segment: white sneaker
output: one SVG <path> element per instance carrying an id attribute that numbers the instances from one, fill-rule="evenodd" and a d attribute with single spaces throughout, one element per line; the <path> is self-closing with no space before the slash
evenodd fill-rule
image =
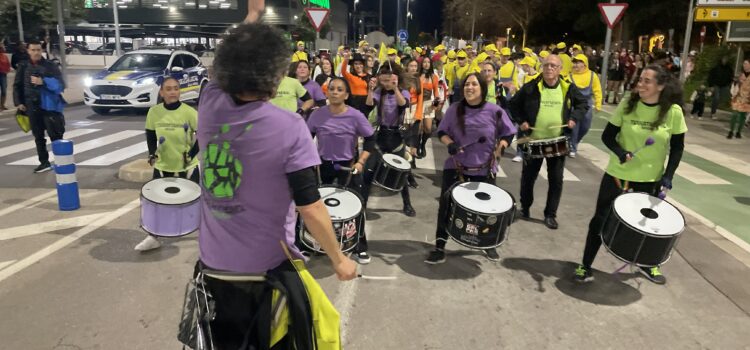
<path id="1" fill-rule="evenodd" d="M 576 158 L 576 152 L 570 152 L 569 155 L 570 158 Z"/>
<path id="2" fill-rule="evenodd" d="M 154 237 L 150 235 L 149 234 L 146 238 L 133 248 L 137 251 L 141 251 L 142 252 L 151 250 L 159 248 L 161 245 L 159 241 Z"/>
<path id="3" fill-rule="evenodd" d="M 524 159 L 519 155 L 516 155 L 512 160 L 514 162 L 520 162 Z"/>
<path id="4" fill-rule="evenodd" d="M 702 119 L 704 118 L 699 116 L 698 119 L 700 121 L 704 120 Z"/>

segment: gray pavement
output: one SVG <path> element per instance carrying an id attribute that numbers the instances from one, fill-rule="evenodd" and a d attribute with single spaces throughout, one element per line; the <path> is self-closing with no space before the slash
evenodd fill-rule
<path id="1" fill-rule="evenodd" d="M 479 253 L 450 243 L 447 263 L 433 267 L 422 263 L 434 240 L 440 173 L 446 154 L 444 146 L 432 147 L 435 161 L 422 162 L 416 171 L 420 188 L 411 192 L 418 217 L 409 219 L 402 214 L 400 196 L 376 190 L 370 201 L 367 226 L 373 262 L 360 268 L 365 275 L 397 277 L 393 281 L 361 280 L 338 283 L 325 258 L 313 258 L 308 265 L 342 315 L 342 336 L 346 349 L 702 349 L 750 349 L 750 266 L 750 253 L 737 247 L 694 217 L 687 216 L 688 226 L 671 260 L 662 268 L 669 280 L 666 286 L 655 286 L 627 269 L 618 275 L 611 273 L 622 265 L 602 248 L 594 266 L 596 282 L 581 286 L 569 280 L 581 256 L 588 222 L 591 216 L 602 171 L 583 151 L 577 159 L 568 159 L 567 168 L 579 181 L 568 175 L 559 212 L 560 230 L 550 231 L 539 222 L 547 187 L 542 177 L 537 182 L 533 221 L 513 224 L 509 241 L 499 249 L 503 261 L 492 264 Z M 0 318 L 0 349 L 180 349 L 175 337 L 184 289 L 197 255 L 196 235 L 164 241 L 162 249 L 142 255 L 131 248 L 144 237 L 139 227 L 138 186 L 115 179 L 119 163 L 97 168 L 79 167 L 79 180 L 82 185 L 82 209 L 75 212 L 57 212 L 53 190 L 54 174 L 32 175 L 27 167 L 6 164 L 33 154 L 27 152 L 0 161 L 0 264 L 0 314 L 12 316 Z M 100 129 L 107 134 L 124 130 L 142 130 L 143 116 L 118 115 L 99 119 L 100 124 L 79 126 Z M 498 185 L 517 197 L 521 166 L 507 158 L 500 162 L 507 176 L 498 179 Z M 95 117 L 83 107 L 74 107 L 68 114 L 70 123 L 92 121 Z M 80 156 L 81 161 L 126 145 L 123 140 Z M 712 134 L 696 133 L 694 137 L 710 138 Z M 11 128 L 4 121 L 0 119 L 0 128 Z"/>

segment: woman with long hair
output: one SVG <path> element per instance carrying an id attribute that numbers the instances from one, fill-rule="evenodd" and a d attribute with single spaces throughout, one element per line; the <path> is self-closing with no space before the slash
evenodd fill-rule
<path id="1" fill-rule="evenodd" d="M 439 94 L 439 77 L 433 68 L 433 63 L 431 59 L 424 57 L 420 65 L 419 76 L 422 91 L 423 117 L 418 148 L 416 154 L 418 158 L 422 158 L 426 156 L 426 150 L 425 148 L 427 140 L 431 137 L 433 122 L 435 118 L 437 108 L 441 102 Z"/>
<path id="2" fill-rule="evenodd" d="M 406 159 L 409 160 L 413 169 L 416 168 L 417 149 L 419 145 L 420 130 L 423 117 L 423 100 L 422 87 L 419 74 L 419 62 L 416 60 L 409 60 L 406 65 L 406 71 L 403 75 L 402 84 L 403 88 L 408 90 L 410 95 L 409 107 L 406 112 L 405 121 L 407 127 L 406 144 L 409 148 L 409 157 Z M 409 186 L 417 188 L 418 184 L 411 174 L 408 180 Z"/>
<path id="3" fill-rule="evenodd" d="M 351 106 L 355 108 L 366 115 L 367 108 L 365 103 L 368 95 L 368 84 L 371 77 L 365 70 L 366 61 L 364 57 L 359 54 L 354 54 L 350 60 L 349 53 L 345 53 L 341 66 L 342 75 L 348 82 L 351 89 Z M 351 65 L 349 70 L 346 69 L 350 63 Z"/>
<path id="4" fill-rule="evenodd" d="M 610 159 L 601 182 L 594 215 L 590 222 L 582 262 L 575 271 L 575 280 L 579 282 L 593 281 L 592 265 L 602 242 L 600 232 L 614 200 L 621 194 L 627 191 L 643 192 L 656 196 L 660 192 L 672 188 L 672 180 L 683 154 L 685 134 L 687 130 L 682 107 L 682 90 L 676 78 L 661 65 L 649 65 L 642 72 L 636 88 L 629 98 L 621 103 L 617 108 L 602 134 L 602 140 L 611 152 Z M 666 279 L 662 274 L 658 266 L 653 267 L 642 267 L 638 270 L 651 281 L 658 284 L 666 284 Z M 648 147 L 642 147 L 648 139 L 653 139 L 653 144 Z"/>
<path id="5" fill-rule="evenodd" d="M 333 68 L 334 68 L 333 63 L 328 56 L 322 56 L 321 59 L 320 68 L 321 72 L 314 77 L 314 80 L 321 86 L 323 93 L 327 95 L 328 85 L 331 79 L 335 76 Z"/>
<path id="6" fill-rule="evenodd" d="M 320 85 L 310 78 L 311 74 L 310 63 L 306 61 L 298 61 L 293 63 L 292 62 L 289 72 L 289 77 L 297 79 L 307 91 L 317 107 L 326 106 L 326 97 Z M 301 108 L 303 103 L 300 99 L 298 102 L 298 108 Z"/>
<path id="7" fill-rule="evenodd" d="M 450 106 L 439 126 L 438 133 L 441 142 L 446 145 L 451 156 L 445 160 L 441 187 L 436 234 L 436 246 L 424 262 L 431 264 L 437 264 L 445 262 L 445 249 L 448 238 L 445 228 L 450 215 L 448 211 L 449 203 L 447 193 L 451 187 L 463 178 L 469 181 L 495 184 L 493 161 L 511 143 L 516 130 L 506 112 L 498 104 L 487 103 L 486 97 L 488 89 L 485 77 L 478 73 L 470 73 L 463 82 L 463 96 L 462 100 Z M 483 250 L 490 261 L 499 261 L 500 257 L 495 248 Z M 476 143 L 479 138 L 485 138 L 493 142 Z"/>

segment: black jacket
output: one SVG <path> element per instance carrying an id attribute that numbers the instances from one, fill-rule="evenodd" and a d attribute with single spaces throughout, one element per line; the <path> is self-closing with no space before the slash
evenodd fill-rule
<path id="1" fill-rule="evenodd" d="M 58 66 L 50 61 L 43 58 L 36 64 L 33 64 L 29 61 L 22 62 L 17 68 L 14 82 L 14 105 L 24 104 L 29 108 L 34 108 L 40 104 L 40 91 L 38 86 L 31 84 L 31 77 L 35 75 L 39 77 L 53 77 L 58 79 L 65 84 Z"/>
<path id="2" fill-rule="evenodd" d="M 723 87 L 731 85 L 733 78 L 733 69 L 727 64 L 719 64 L 710 70 L 707 83 L 708 87 L 715 87 L 713 86 Z"/>
<path id="3" fill-rule="evenodd" d="M 28 53 L 26 52 L 17 51 L 11 55 L 11 65 L 14 70 L 17 70 L 19 65 L 24 62 L 28 62 L 30 58 Z"/>
<path id="4" fill-rule="evenodd" d="M 537 78 L 525 84 L 512 98 L 510 102 L 510 108 L 512 117 L 519 125 L 526 122 L 532 127 L 535 125 L 540 106 L 541 93 L 539 89 L 544 83 L 541 73 Z M 571 119 L 578 122 L 584 119 L 589 107 L 586 99 L 576 86 L 561 76 L 558 81 L 562 86 L 565 92 L 564 103 L 564 107 L 561 113 L 561 123 L 566 123 Z"/>

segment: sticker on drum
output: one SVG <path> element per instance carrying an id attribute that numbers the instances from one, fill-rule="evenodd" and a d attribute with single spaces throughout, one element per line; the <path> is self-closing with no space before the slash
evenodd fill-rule
<path id="1" fill-rule="evenodd" d="M 403 158 L 397 155 L 393 154 L 384 154 L 382 157 L 384 161 L 395 168 L 402 170 L 411 170 L 411 164 Z"/>
<path id="2" fill-rule="evenodd" d="M 463 221 L 459 218 L 456 218 L 455 221 L 455 226 L 459 229 L 463 229 L 464 225 Z"/>
<path id="3" fill-rule="evenodd" d="M 480 182 L 468 182 L 456 186 L 452 191 L 452 196 L 455 201 L 462 206 L 472 211 L 490 215 L 496 215 L 504 213 L 510 210 L 514 204 L 512 197 L 505 191 L 493 185 Z"/>
<path id="4" fill-rule="evenodd" d="M 348 190 L 341 188 L 332 186 L 328 187 L 319 187 L 321 199 L 325 205 L 332 220 L 345 220 L 354 218 L 360 215 L 362 211 L 362 203 L 358 195 Z"/>
<path id="5" fill-rule="evenodd" d="M 679 233 L 685 228 L 685 221 L 680 211 L 668 202 L 644 193 L 627 193 L 617 197 L 614 202 L 614 209 L 619 217 L 627 224 L 647 234 L 654 236 L 671 236 Z"/>

